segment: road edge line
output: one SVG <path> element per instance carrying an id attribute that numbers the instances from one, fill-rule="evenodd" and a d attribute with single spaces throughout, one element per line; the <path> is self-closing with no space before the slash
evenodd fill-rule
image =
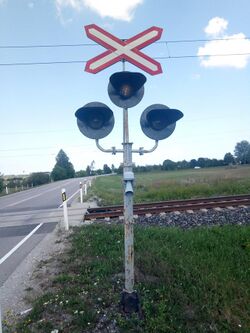
<path id="1" fill-rule="evenodd" d="M 44 223 L 41 223 L 38 225 L 26 236 L 13 248 L 5 255 L 0 259 L 0 265 L 8 258 L 22 245 L 40 228 L 43 224 Z"/>

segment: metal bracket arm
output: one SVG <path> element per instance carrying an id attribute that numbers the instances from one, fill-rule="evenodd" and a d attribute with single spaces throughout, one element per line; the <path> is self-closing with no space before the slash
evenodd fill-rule
<path id="1" fill-rule="evenodd" d="M 133 153 L 140 153 L 138 154 L 142 155 L 146 153 L 150 153 L 154 151 L 158 146 L 158 140 L 155 140 L 155 144 L 151 149 L 147 150 L 146 150 L 142 147 L 141 147 L 137 150 L 132 150 Z"/>
<path id="2" fill-rule="evenodd" d="M 108 153 L 113 153 L 111 154 L 116 155 L 116 153 L 122 153 L 125 151 L 122 149 L 116 149 L 116 147 L 111 147 L 111 149 L 105 149 L 99 144 L 99 140 L 97 139 L 95 139 L 97 148 L 103 152 Z M 158 140 L 155 140 L 155 144 L 151 149 L 147 150 L 142 147 L 136 150 L 132 150 L 132 153 L 140 153 L 138 154 L 142 155 L 146 153 L 150 153 L 154 151 L 158 146 Z"/>
<path id="3" fill-rule="evenodd" d="M 97 138 L 96 140 L 96 144 L 97 148 L 103 152 L 110 153 L 112 153 L 114 155 L 117 153 L 122 153 L 124 152 L 123 149 L 116 149 L 116 147 L 112 147 L 111 149 L 105 149 L 99 144 L 99 140 Z"/>

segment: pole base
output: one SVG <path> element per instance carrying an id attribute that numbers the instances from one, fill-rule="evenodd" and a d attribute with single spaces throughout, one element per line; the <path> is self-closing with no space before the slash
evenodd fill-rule
<path id="1" fill-rule="evenodd" d="M 126 292 L 128 291 L 123 291 L 121 294 L 121 299 L 120 306 L 122 311 L 128 314 L 135 313 L 140 313 L 140 306 L 139 297 L 136 291 L 131 292 L 133 293 Z"/>

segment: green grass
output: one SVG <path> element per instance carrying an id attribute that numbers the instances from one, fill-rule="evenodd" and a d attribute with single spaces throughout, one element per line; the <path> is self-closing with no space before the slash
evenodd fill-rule
<path id="1" fill-rule="evenodd" d="M 36 301 L 33 310 L 17 327 L 17 332 L 50 332 L 54 329 L 59 329 L 59 332 L 92 332 L 98 324 L 101 333 L 115 320 L 119 332 L 172 333 L 240 332 L 247 333 L 250 326 L 249 287 L 250 270 L 249 266 L 250 252 L 250 227 L 235 226 L 199 228 L 186 231 L 176 228 L 143 227 L 135 226 L 135 285 L 140 297 L 143 317 L 139 318 L 136 314 L 127 319 L 119 310 L 118 304 L 124 284 L 123 271 L 123 226 L 92 225 L 88 227 L 77 228 L 70 238 L 71 246 L 70 250 L 60 258 L 61 273 L 53 279 L 48 293 Z"/>
<path id="2" fill-rule="evenodd" d="M 174 171 L 169 171 L 141 173 L 135 175 L 135 182 L 134 201 L 139 202 L 156 201 L 176 199 L 184 199 L 200 197 L 205 197 L 221 195 L 229 195 L 250 193 L 250 166 L 238 166 L 237 168 L 231 169 L 223 167 L 217 168 L 211 168 L 195 170 L 194 169 Z M 123 193 L 122 176 L 112 176 L 108 177 L 100 177 L 95 180 L 88 196 L 96 196 L 102 199 L 101 203 L 104 205 L 111 204 L 121 204 L 123 201 Z"/>

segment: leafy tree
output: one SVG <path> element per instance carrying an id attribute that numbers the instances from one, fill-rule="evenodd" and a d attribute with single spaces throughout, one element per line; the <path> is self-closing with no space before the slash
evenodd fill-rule
<path id="1" fill-rule="evenodd" d="M 91 174 L 91 167 L 89 166 L 87 166 L 86 171 L 86 176 L 90 176 Z"/>
<path id="2" fill-rule="evenodd" d="M 185 160 L 178 162 L 177 163 L 177 168 L 180 169 L 186 169 L 190 168 L 190 163 Z"/>
<path id="3" fill-rule="evenodd" d="M 98 175 L 102 175 L 103 174 L 103 170 L 102 169 L 98 169 L 94 171 L 94 174 Z"/>
<path id="4" fill-rule="evenodd" d="M 79 170 L 81 171 L 77 171 L 75 174 L 75 177 L 86 177 L 86 171 L 84 170 Z"/>
<path id="5" fill-rule="evenodd" d="M 22 187 L 20 186 L 24 185 L 24 183 L 23 178 L 19 177 L 12 177 L 7 179 L 7 183 L 9 188 Z"/>
<path id="6" fill-rule="evenodd" d="M 65 152 L 61 149 L 56 157 L 56 163 L 53 169 L 51 174 L 51 178 L 55 181 L 56 180 L 60 180 L 64 179 L 73 178 L 75 175 L 75 171 L 73 166 Z"/>
<path id="7" fill-rule="evenodd" d="M 0 175 L 0 192 L 2 192 L 4 187 L 4 183 L 1 173 Z"/>
<path id="8" fill-rule="evenodd" d="M 235 159 L 233 155 L 229 152 L 227 153 L 226 153 L 223 160 L 225 165 L 235 164 L 233 163 L 235 163 Z"/>
<path id="9" fill-rule="evenodd" d="M 190 168 L 196 168 L 194 167 L 198 166 L 197 160 L 195 159 L 191 159 L 190 164 Z"/>
<path id="10" fill-rule="evenodd" d="M 121 163 L 118 168 L 117 170 L 117 174 L 120 175 L 124 174 L 123 173 L 123 163 Z"/>
<path id="11" fill-rule="evenodd" d="M 36 186 L 49 183 L 50 181 L 50 177 L 48 173 L 44 172 L 35 172 L 37 173 L 32 173 L 28 178 L 27 180 L 27 184 L 30 186 Z"/>
<path id="12" fill-rule="evenodd" d="M 206 159 L 201 157 L 199 159 L 198 157 L 197 164 L 198 166 L 202 168 L 204 168 L 206 165 Z"/>
<path id="13" fill-rule="evenodd" d="M 52 171 L 51 176 L 54 181 L 56 181 L 65 179 L 69 178 L 67 177 L 67 173 L 66 169 L 63 168 L 58 165 L 55 165 Z"/>
<path id="14" fill-rule="evenodd" d="M 162 165 L 163 170 L 175 170 L 176 168 L 176 164 L 175 162 L 168 159 L 163 162 L 163 167 Z"/>
<path id="15" fill-rule="evenodd" d="M 106 164 L 104 164 L 103 169 L 103 173 L 106 174 L 111 174 L 112 172 L 111 168 Z"/>
<path id="16" fill-rule="evenodd" d="M 244 140 L 242 141 L 237 143 L 235 147 L 234 153 L 236 157 L 238 162 L 241 164 L 249 164 L 250 162 L 250 144 L 248 141 Z"/>

